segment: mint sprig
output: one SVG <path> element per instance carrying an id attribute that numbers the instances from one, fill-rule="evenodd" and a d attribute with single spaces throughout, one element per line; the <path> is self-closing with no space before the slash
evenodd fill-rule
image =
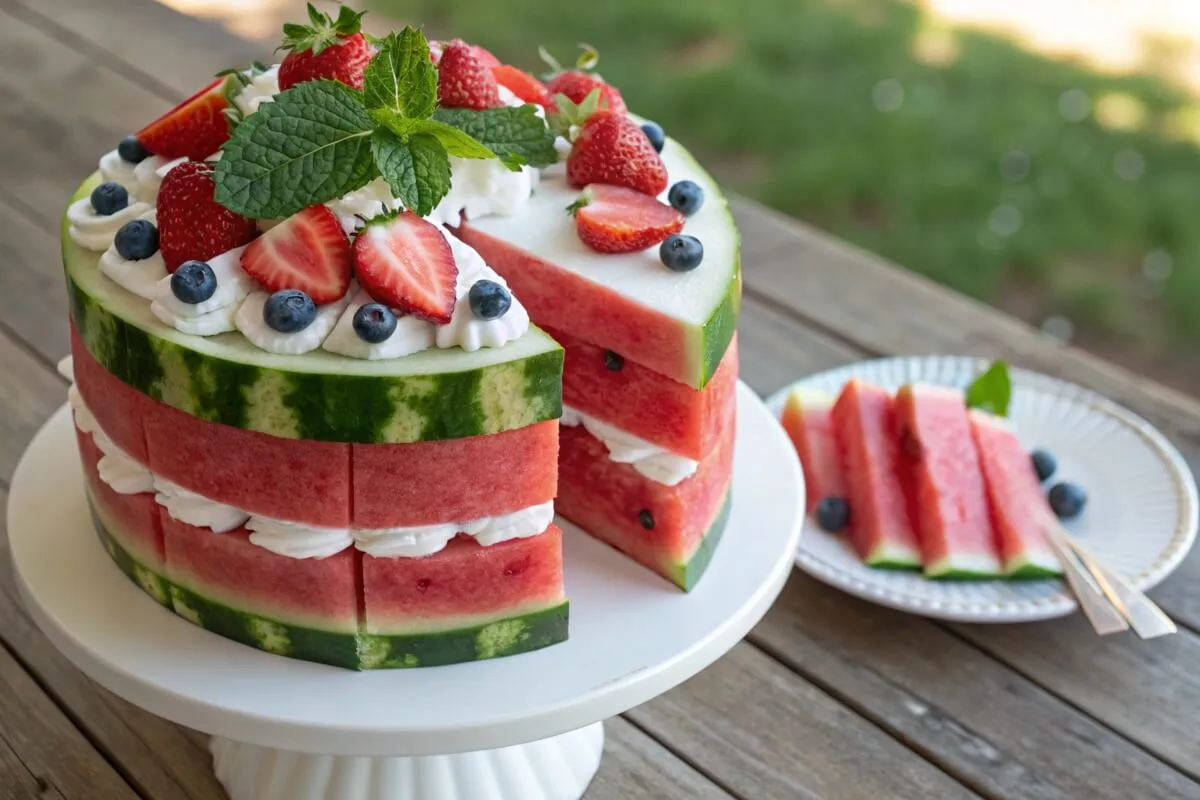
<path id="1" fill-rule="evenodd" d="M 224 147 L 214 178 L 216 185 L 214 200 L 233 211 L 254 218 L 282 218 L 318 203 L 324 203 L 362 187 L 378 174 L 369 146 L 376 125 L 362 105 L 358 93 L 336 81 L 322 80 L 302 83 L 282 93 L 239 124 Z"/>
<path id="2" fill-rule="evenodd" d="M 382 175 L 397 198 L 419 216 L 426 217 L 449 192 L 451 184 L 450 156 L 471 159 L 499 158 L 510 170 L 556 163 L 555 136 L 531 105 L 483 110 L 437 109 L 437 72 L 429 57 L 428 43 L 421 32 L 409 27 L 380 41 L 379 50 L 366 69 L 361 92 L 332 81 L 306 82 L 284 92 L 236 127 L 226 145 L 215 176 L 217 201 L 234 211 L 252 217 L 283 218 L 313 204 L 329 202 Z"/>
<path id="3" fill-rule="evenodd" d="M 1007 363 L 1001 359 L 994 362 L 967 387 L 965 398 L 967 408 L 977 408 L 1002 417 L 1007 417 L 1012 395 L 1011 377 Z"/>

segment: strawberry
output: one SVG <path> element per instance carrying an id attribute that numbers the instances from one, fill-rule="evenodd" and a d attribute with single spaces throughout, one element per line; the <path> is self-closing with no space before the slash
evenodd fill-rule
<path id="1" fill-rule="evenodd" d="M 471 46 L 460 40 L 454 40 L 445 46 L 438 67 L 438 100 L 440 105 L 447 108 L 469 108 L 480 110 L 502 106 L 497 82 L 490 69 L 483 65 Z"/>
<path id="2" fill-rule="evenodd" d="M 552 110 L 555 106 L 554 97 L 543 83 L 532 75 L 515 67 L 507 65 L 501 65 L 492 68 L 492 72 L 499 85 L 506 87 L 518 98 L 528 103 L 537 104 Z"/>
<path id="3" fill-rule="evenodd" d="M 595 183 L 623 186 L 656 197 L 668 187 L 668 174 L 662 159 L 638 124 L 625 115 L 605 109 L 599 109 L 586 118 L 578 132 L 567 160 L 567 176 L 571 186 L 582 187 Z"/>
<path id="4" fill-rule="evenodd" d="M 650 196 L 625 187 L 597 184 L 585 188 L 578 201 L 568 208 L 575 216 L 578 237 L 591 249 L 604 253 L 626 253 L 645 249 L 661 243 L 669 236 L 682 230 L 685 219 L 680 212 Z"/>
<path id="5" fill-rule="evenodd" d="M 491 52 L 479 45 L 468 45 L 481 65 L 488 69 L 492 69 L 501 66 L 502 62 Z M 444 50 L 451 42 L 447 41 L 429 40 L 429 46 L 431 59 L 435 65 L 439 63 Z"/>
<path id="6" fill-rule="evenodd" d="M 337 301 L 347 293 L 351 277 L 351 261 L 349 240 L 336 215 L 325 205 L 314 205 L 303 210 L 273 227 L 252 243 L 242 254 L 241 267 L 271 293 L 284 289 L 295 289 L 306 292 L 317 305 Z"/>
<path id="7" fill-rule="evenodd" d="M 599 106 L 620 114 L 627 114 L 627 107 L 622 97 L 616 88 L 606 83 L 597 76 L 583 71 L 571 70 L 556 75 L 547 85 L 548 91 L 553 95 L 563 94 L 576 103 L 581 103 L 593 89 L 600 88 Z"/>
<path id="8" fill-rule="evenodd" d="M 455 307 L 458 270 L 450 246 L 442 232 L 434 225 L 410 212 L 404 212 L 391 217 L 381 217 L 371 221 L 359 234 L 353 245 L 354 265 L 359 282 L 372 298 L 387 306 L 439 324 L 449 323 Z"/>
<path id="9" fill-rule="evenodd" d="M 188 260 L 204 261 L 251 242 L 257 233 L 255 222 L 223 207 L 214 200 L 213 164 L 189 160 L 169 171 L 162 181 L 157 200 L 157 220 L 160 247 L 167 269 L 171 272 Z"/>
<path id="10" fill-rule="evenodd" d="M 227 92 L 227 77 L 220 77 L 136 133 L 136 139 L 149 152 L 170 159 L 185 157 L 198 160 L 205 158 L 218 151 L 229 138 L 230 132 L 225 110 L 231 107 Z"/>
<path id="11" fill-rule="evenodd" d="M 373 55 L 373 48 L 361 32 L 361 12 L 355 12 L 343 5 L 336 20 L 317 10 L 310 2 L 308 9 L 311 25 L 284 24 L 284 40 L 281 48 L 290 51 L 279 67 L 279 84 L 281 92 L 303 82 L 321 78 L 339 81 L 356 89 L 362 89 L 365 70 Z"/>

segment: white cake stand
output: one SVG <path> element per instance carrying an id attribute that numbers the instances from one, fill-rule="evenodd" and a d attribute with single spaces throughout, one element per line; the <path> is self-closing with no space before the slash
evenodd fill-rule
<path id="1" fill-rule="evenodd" d="M 659 695 L 702 670 L 737 643 L 766 612 L 790 572 L 801 528 L 804 490 L 798 462 L 781 429 L 756 396 L 742 384 L 739 393 L 734 502 L 727 530 L 704 579 L 690 595 L 566 525 L 566 586 L 572 604 L 569 642 L 532 653 L 495 660 L 426 669 L 356 673 L 275 656 L 226 640 L 191 625 L 150 601 L 118 571 L 93 533 L 85 503 L 69 411 L 61 408 L 35 437 L 15 472 L 8 511 L 8 528 L 18 584 L 30 613 L 58 648 L 91 678 L 130 702 L 177 723 L 212 734 L 215 770 L 233 800 L 571 800 L 580 798 L 599 766 L 603 745 L 602 720 Z"/>

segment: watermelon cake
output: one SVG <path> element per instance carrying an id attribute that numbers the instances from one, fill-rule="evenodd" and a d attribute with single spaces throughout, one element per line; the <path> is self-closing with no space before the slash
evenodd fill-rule
<path id="1" fill-rule="evenodd" d="M 737 369 L 735 330 L 740 299 L 739 237 L 719 188 L 679 144 L 627 112 L 621 94 L 592 71 L 594 55 L 541 81 L 460 40 L 430 42 L 411 26 L 381 39 L 364 37 L 359 14 L 344 7 L 333 17 L 310 7 L 306 23 L 285 25 L 281 64 L 234 67 L 105 154 L 71 200 L 61 227 L 72 342 L 70 394 L 90 507 L 99 537 L 118 566 L 164 608 L 216 634 L 272 653 L 354 669 L 430 666 L 523 653 L 566 640 L 568 617 L 557 512 L 686 589 L 695 586 L 721 537 L 730 502 Z"/>

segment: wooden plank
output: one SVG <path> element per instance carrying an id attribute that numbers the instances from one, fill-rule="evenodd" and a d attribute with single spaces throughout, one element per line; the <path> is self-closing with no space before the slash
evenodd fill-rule
<path id="1" fill-rule="evenodd" d="M 745 279 L 747 293 L 782 306 L 852 344 L 872 353 L 961 353 L 1010 358 L 1017 364 L 1085 384 L 1147 416 L 1171 434 L 1200 440 L 1200 401 L 1154 383 L 1075 348 L 1066 347 L 1017 320 L 899 268 L 882 259 L 745 199 L 734 201 L 740 219 L 759 219 L 756 224 L 789 229 L 793 235 L 790 242 L 778 235 L 778 248 L 770 257 L 746 262 Z"/>
<path id="2" fill-rule="evenodd" d="M 4 648 L 0 646 L 0 797 L 26 798 L 51 797 L 66 800 L 136 800 L 137 796 L 113 769 L 87 741 Z"/>
<path id="3" fill-rule="evenodd" d="M 744 642 L 708 669 L 672 691 L 628 713 L 635 723 L 659 740 L 668 742 L 690 762 L 703 765 L 705 772 L 736 796 L 761 800 L 792 800 L 799 798 L 877 799 L 902 800 L 908 798 L 949 800 L 977 796 L 805 680 Z"/>
<path id="4" fill-rule="evenodd" d="M 597 775 L 585 794 L 583 800 L 721 800 L 730 798 L 729 794 L 685 763 L 625 719 L 619 717 L 605 722 L 606 735 L 604 759 Z"/>
<path id="5" fill-rule="evenodd" d="M 1200 797 L 1200 785 L 935 623 L 898 612 L 882 609 L 824 586 L 797 572 L 770 613 L 751 635 L 751 640 L 944 768 L 969 787 L 987 796 L 1009 800 L 1065 800 L 1078 797 L 1104 799 Z M 1121 696 L 1123 706 L 1137 701 Z M 1033 637 L 1025 630 L 1022 641 Z"/>
<path id="6" fill-rule="evenodd" d="M 69 352 L 68 305 L 61 261 L 59 242 L 56 231 L 31 218 L 25 210 L 11 205 L 4 196 L 0 195 L 0 286 L 0 319 L 5 327 L 48 365 L 54 363 Z"/>
<path id="7" fill-rule="evenodd" d="M 6 481 L 14 469 L 29 439 L 56 408 L 66 400 L 66 388 L 64 382 L 41 362 L 0 330 L 0 375 L 5 376 L 0 382 L 0 481 Z"/>

